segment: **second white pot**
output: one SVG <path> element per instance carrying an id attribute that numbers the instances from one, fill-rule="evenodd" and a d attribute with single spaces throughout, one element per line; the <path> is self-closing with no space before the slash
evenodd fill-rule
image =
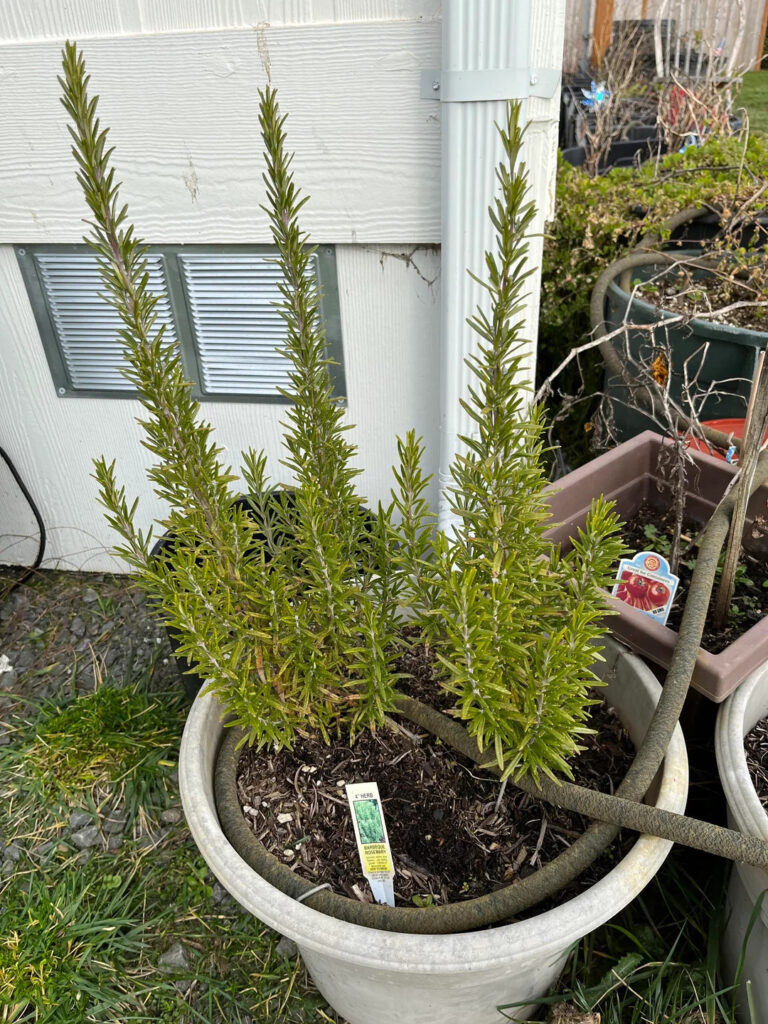
<path id="1" fill-rule="evenodd" d="M 268 884 L 237 855 L 219 826 L 213 794 L 214 763 L 223 731 L 221 720 L 224 708 L 210 695 L 196 698 L 185 728 L 178 772 L 187 825 L 212 871 L 236 900 L 262 921 L 295 941 L 317 986 L 331 1005 L 351 1024 L 498 1024 L 503 1018 L 496 1009 L 501 1003 L 524 1002 L 510 1019 L 523 1020 L 531 1017 L 538 1001 L 556 981 L 572 944 L 619 912 L 648 884 L 667 856 L 671 842 L 642 835 L 623 860 L 594 886 L 558 907 L 520 922 L 475 932 L 450 935 L 421 935 L 385 932 L 342 922 L 313 910 Z M 611 640 L 599 671 L 609 683 L 605 697 L 614 705 L 636 744 L 642 740 L 660 693 L 659 684 L 644 663 Z M 687 758 L 681 730 L 677 727 L 661 773 L 656 806 L 678 813 L 685 809 L 688 781 Z"/>
<path id="2" fill-rule="evenodd" d="M 716 752 L 721 782 L 727 801 L 730 828 L 768 840 L 768 816 L 754 788 L 747 764 L 743 740 L 757 722 L 768 715 L 768 663 L 750 675 L 722 706 L 718 714 L 716 729 Z M 734 863 L 726 901 L 726 921 L 721 943 L 721 952 L 726 980 L 733 982 L 743 950 L 744 958 L 739 995 L 738 1018 L 745 1024 L 750 1020 L 747 1009 L 745 982 L 750 979 L 760 1021 L 768 1020 L 768 891 L 763 898 L 761 910 L 746 946 L 745 937 L 753 911 L 761 893 L 768 890 L 768 872 L 746 865 Z"/>

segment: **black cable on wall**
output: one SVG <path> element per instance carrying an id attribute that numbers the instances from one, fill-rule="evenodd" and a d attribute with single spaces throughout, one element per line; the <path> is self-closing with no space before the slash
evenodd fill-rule
<path id="1" fill-rule="evenodd" d="M 38 550 L 34 562 L 20 578 L 16 580 L 2 596 L 4 600 L 33 573 L 40 565 L 44 557 L 46 542 L 46 532 L 42 518 L 35 502 L 7 452 L 0 446 L 0 456 L 4 461 L 30 508 L 37 524 L 39 532 Z"/>

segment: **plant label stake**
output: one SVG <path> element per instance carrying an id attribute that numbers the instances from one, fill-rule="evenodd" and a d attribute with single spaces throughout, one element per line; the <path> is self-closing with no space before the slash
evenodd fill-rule
<path id="1" fill-rule="evenodd" d="M 346 791 L 350 806 L 353 825 L 363 872 L 369 883 L 376 902 L 395 906 L 393 881 L 394 869 L 381 801 L 376 783 L 346 784 Z"/>
<path id="2" fill-rule="evenodd" d="M 650 551 L 642 551 L 630 559 L 622 559 L 619 564 L 618 579 L 612 591 L 612 596 L 632 607 L 636 608 L 662 624 L 666 623 L 678 584 L 679 577 L 670 572 L 668 560 L 661 555 Z"/>

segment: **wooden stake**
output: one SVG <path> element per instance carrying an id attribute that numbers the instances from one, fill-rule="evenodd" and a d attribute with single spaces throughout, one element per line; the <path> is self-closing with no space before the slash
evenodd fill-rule
<path id="1" fill-rule="evenodd" d="M 754 70 L 758 71 L 762 70 L 762 64 L 763 52 L 765 44 L 766 33 L 768 30 L 768 0 L 766 0 L 764 7 L 760 31 L 758 39 L 758 49 L 754 66 Z"/>
<path id="2" fill-rule="evenodd" d="M 748 404 L 743 441 L 740 452 L 738 479 L 739 492 L 734 507 L 722 573 L 714 610 L 714 627 L 719 630 L 725 626 L 727 620 L 734 589 L 735 573 L 741 551 L 741 544 L 751 486 L 768 424 L 768 363 L 763 349 L 758 356 L 757 366 Z"/>
<path id="3" fill-rule="evenodd" d="M 603 59 L 611 41 L 613 25 L 614 7 L 614 0 L 596 0 L 593 27 L 593 38 L 592 63 L 597 73 L 602 65 Z"/>

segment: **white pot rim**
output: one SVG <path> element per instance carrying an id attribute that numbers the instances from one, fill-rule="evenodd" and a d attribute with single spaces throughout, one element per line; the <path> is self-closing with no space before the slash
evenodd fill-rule
<path id="1" fill-rule="evenodd" d="M 747 763 L 743 740 L 757 722 L 768 714 L 768 662 L 752 673 L 722 705 L 717 717 L 715 737 L 715 748 L 721 784 L 727 801 L 729 823 L 744 834 L 756 836 L 768 841 L 768 814 L 763 807 L 754 787 Z M 736 862 L 734 866 L 749 900 L 754 905 L 764 890 L 768 889 L 768 871 Z M 763 899 L 760 914 L 764 927 L 768 927 L 768 899 Z"/>
<path id="2" fill-rule="evenodd" d="M 600 881 L 562 905 L 528 919 L 475 932 L 441 935 L 425 935 L 382 931 L 340 921 L 305 906 L 268 883 L 238 856 L 220 828 L 212 797 L 212 778 L 206 779 L 200 767 L 212 744 L 217 748 L 223 727 L 220 723 L 224 710 L 211 693 L 195 699 L 184 730 L 179 767 L 179 783 L 188 826 L 211 870 L 239 903 L 264 923 L 293 939 L 299 946 L 327 954 L 331 948 L 345 960 L 370 969 L 428 973 L 452 973 L 496 967 L 509 962 L 511 956 L 531 955 L 552 959 L 633 899 L 661 866 L 672 845 L 671 841 L 641 835 L 627 855 Z M 680 813 L 685 809 L 688 784 L 687 758 L 682 732 L 677 726 L 664 764 L 656 807 Z M 661 689 L 652 672 L 640 659 L 617 648 L 611 660 L 628 658 L 642 687 L 657 700 Z"/>
<path id="3" fill-rule="evenodd" d="M 741 831 L 768 840 L 768 815 L 761 802 L 754 787 L 747 763 L 743 740 L 759 720 L 768 714 L 768 662 L 752 673 L 723 704 L 718 714 L 715 735 L 715 749 L 722 784 L 734 822 Z"/>

